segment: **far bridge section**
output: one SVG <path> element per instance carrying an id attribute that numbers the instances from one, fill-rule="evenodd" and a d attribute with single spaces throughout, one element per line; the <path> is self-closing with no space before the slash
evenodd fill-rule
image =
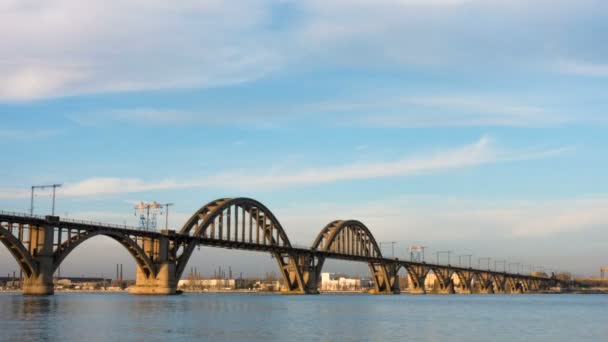
<path id="1" fill-rule="evenodd" d="M 126 248 L 135 260 L 137 267 L 136 285 L 129 288 L 131 294 L 170 295 L 176 293 L 177 285 L 195 248 L 199 245 L 271 253 L 277 262 L 283 281 L 284 292 L 295 294 L 318 294 L 321 272 L 326 258 L 368 263 L 374 282 L 374 294 L 396 294 L 400 293 L 398 273 L 402 267 L 408 272 L 409 293 L 425 293 L 425 281 L 431 273 L 435 279 L 432 292 L 446 294 L 455 293 L 456 288 L 462 293 L 524 293 L 544 290 L 559 283 L 555 278 L 542 277 L 444 265 L 405 261 L 383 257 L 379 245 L 367 227 L 361 222 L 354 220 L 338 220 L 330 223 L 322 229 L 310 248 L 295 247 L 291 243 L 283 227 L 271 211 L 258 201 L 247 198 L 223 198 L 209 203 L 197 211 L 178 232 L 170 230 L 158 232 L 141 230 L 124 226 L 65 219 L 55 216 L 34 216 L 0 211 L 0 240 L 9 250 L 24 272 L 23 294 L 46 295 L 53 294 L 53 275 L 63 260 L 84 241 L 99 235 L 110 237 Z"/>

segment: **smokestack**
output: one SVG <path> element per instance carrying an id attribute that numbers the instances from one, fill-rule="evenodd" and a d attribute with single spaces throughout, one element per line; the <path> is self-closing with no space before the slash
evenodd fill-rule
<path id="1" fill-rule="evenodd" d="M 116 270 L 115 281 L 118 281 L 119 279 L 119 264 L 116 264 Z"/>
<path id="2" fill-rule="evenodd" d="M 124 265 L 120 264 L 120 281 L 123 281 L 123 266 Z"/>

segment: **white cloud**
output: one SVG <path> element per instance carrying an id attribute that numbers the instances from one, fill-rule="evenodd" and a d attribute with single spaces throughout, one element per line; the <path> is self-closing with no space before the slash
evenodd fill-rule
<path id="1" fill-rule="evenodd" d="M 563 233 L 578 233 L 608 225 L 608 213 L 605 209 L 608 204 L 608 196 L 585 196 L 568 199 L 516 200 L 496 200 L 430 196 L 409 196 L 411 197 L 391 198 L 368 202 L 360 201 L 345 205 L 333 203 L 322 203 L 282 208 L 273 211 L 286 227 L 299 227 L 298 233 L 304 240 L 313 238 L 314 230 L 304 234 L 310 226 L 321 228 L 333 219 L 356 219 L 362 221 L 380 241 L 390 239 L 413 242 L 448 241 L 489 241 L 500 242 L 504 247 L 506 240 L 531 239 L 556 235 Z"/>
<path id="2" fill-rule="evenodd" d="M 48 137 L 55 136 L 61 133 L 61 130 L 43 129 L 30 129 L 26 130 L 18 129 L 0 129 L 0 139 L 7 140 L 25 140 L 46 138 Z"/>
<path id="3" fill-rule="evenodd" d="M 458 147 L 419 154 L 391 161 L 378 161 L 360 162 L 342 165 L 292 170 L 275 169 L 265 170 L 247 170 L 231 171 L 200 178 L 181 181 L 170 179 L 150 183 L 138 178 L 90 178 L 79 182 L 66 184 L 60 190 L 62 196 L 72 197 L 141 192 L 157 190 L 192 188 L 253 189 L 267 190 L 288 187 L 391 177 L 401 177 L 418 175 L 503 162 L 538 159 L 553 157 L 568 150 L 564 148 L 539 150 L 528 150 L 512 151 L 496 148 L 489 138 L 483 137 L 474 143 Z M 24 193 L 13 189 L 0 190 L 0 198 L 24 197 Z"/>
<path id="4" fill-rule="evenodd" d="M 568 74 L 583 76 L 598 77 L 608 77 L 608 64 L 603 64 L 591 63 L 575 61 L 565 61 L 556 64 L 556 69 L 560 72 Z"/>
<path id="5" fill-rule="evenodd" d="M 564 124 L 576 121 L 585 121 L 590 118 L 584 115 L 567 115 L 557 114 L 540 105 L 532 105 L 497 96 L 464 94 L 419 94 L 395 95 L 399 91 L 392 91 L 389 93 L 353 94 L 351 98 L 334 99 L 327 101 L 300 103 L 293 103 L 289 105 L 271 104 L 250 105 L 245 108 L 227 104 L 198 111 L 166 108 L 120 108 L 92 113 L 73 114 L 69 116 L 73 121 L 83 125 L 102 125 L 117 122 L 157 125 L 243 125 L 249 127 L 269 127 L 280 126 L 289 122 L 309 120 L 313 118 L 324 118 L 320 122 L 329 125 L 339 126 L 351 124 L 382 127 L 467 127 L 478 126 L 541 127 Z"/>
<path id="6" fill-rule="evenodd" d="M 287 68 L 297 71 L 348 65 L 395 68 L 404 66 L 457 65 L 477 69 L 481 67 L 520 66 L 537 67 L 549 58 L 559 58 L 562 52 L 574 50 L 587 38 L 572 32 L 567 35 L 557 35 L 566 20 L 583 23 L 591 13 L 600 13 L 606 7 L 597 1 L 540 0 L 532 2 L 521 0 L 392 0 L 320 1 L 248 0 L 235 2 L 212 0 L 191 0 L 176 2 L 129 0 L 96 0 L 84 2 L 76 0 L 57 0 L 52 1 L 22 0 L 0 3 L 0 51 L 6 52 L 0 58 L 0 101 L 17 101 L 91 93 L 189 87 L 213 87 L 250 81 Z M 571 66 L 576 73 L 605 74 L 604 66 Z M 471 16 L 485 19 L 471 23 Z M 546 15 L 549 5 L 551 15 Z"/>
<path id="7" fill-rule="evenodd" d="M 194 0 L 168 4 L 162 1 L 114 0 L 81 2 L 76 0 L 5 2 L 0 10 L 0 51 L 6 52 L 0 58 L 0 101 L 23 100 L 97 92 L 223 85 L 242 82 L 259 77 L 278 66 L 279 56 L 268 46 L 263 27 L 269 14 L 265 0 L 251 0 L 235 3 L 212 0 Z"/>
<path id="8" fill-rule="evenodd" d="M 495 97 L 464 95 L 411 95 L 403 96 L 380 98 L 375 101 L 351 103 L 343 109 L 363 112 L 362 108 L 369 113 L 354 115 L 354 120 L 362 124 L 375 126 L 402 127 L 462 127 L 485 126 L 528 127 L 541 127 L 566 123 L 577 120 L 585 120 L 585 117 L 576 117 L 554 113 L 541 106 L 533 106 Z"/>

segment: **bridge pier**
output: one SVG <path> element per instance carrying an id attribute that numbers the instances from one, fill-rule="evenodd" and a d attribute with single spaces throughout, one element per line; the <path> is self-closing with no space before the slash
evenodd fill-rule
<path id="1" fill-rule="evenodd" d="M 480 294 L 493 294 L 494 292 L 494 286 L 493 277 L 491 273 L 480 272 L 476 274 L 476 281 L 475 288 L 474 292 Z"/>
<path id="2" fill-rule="evenodd" d="M 458 283 L 457 290 L 458 288 L 458 293 L 465 294 L 472 294 L 473 292 L 472 285 L 472 281 L 474 277 L 474 273 L 469 271 L 458 271 L 456 272 L 458 279 Z"/>
<path id="3" fill-rule="evenodd" d="M 311 255 L 282 255 L 278 253 L 274 255 L 280 268 L 283 281 L 283 286 L 281 290 L 282 294 L 319 294 L 318 288 L 320 275 L 324 262 L 324 258 Z"/>
<path id="4" fill-rule="evenodd" d="M 448 268 L 433 268 L 432 270 L 436 277 L 435 285 L 433 289 L 432 293 L 437 294 L 455 294 L 454 283 L 452 277 L 454 272 Z"/>
<path id="5" fill-rule="evenodd" d="M 410 294 L 426 294 L 425 287 L 425 280 L 428 273 L 430 269 L 427 267 L 410 265 L 412 266 L 405 266 L 408 274 L 408 283 L 409 287 L 408 292 Z"/>
<path id="6" fill-rule="evenodd" d="M 156 239 L 148 238 L 144 238 L 143 243 L 143 250 L 150 259 L 154 266 L 154 270 L 149 270 L 137 265 L 136 282 L 134 286 L 129 287 L 129 293 L 137 295 L 173 295 L 177 294 L 177 266 L 174 258 L 169 258 L 170 245 L 169 240 L 166 236 Z"/>
<path id="7" fill-rule="evenodd" d="M 374 283 L 374 288 L 370 293 L 377 294 L 400 294 L 398 271 L 400 267 L 398 264 L 387 264 L 370 262 L 369 265 L 372 276 Z"/>
<path id="8" fill-rule="evenodd" d="M 177 292 L 177 283 L 175 279 L 175 275 L 176 267 L 175 263 L 169 262 L 163 262 L 161 263 L 157 263 L 158 270 L 156 275 L 147 275 L 139 266 L 137 267 L 136 284 L 132 286 L 130 286 L 128 290 L 130 294 L 139 295 L 175 295 Z"/>
<path id="9" fill-rule="evenodd" d="M 32 273 L 24 277 L 23 290 L 23 295 L 50 295 L 54 294 L 53 274 L 54 273 L 53 260 L 53 228 L 49 226 L 38 226 L 40 227 L 30 226 L 30 236 L 29 251 L 37 267 Z"/>

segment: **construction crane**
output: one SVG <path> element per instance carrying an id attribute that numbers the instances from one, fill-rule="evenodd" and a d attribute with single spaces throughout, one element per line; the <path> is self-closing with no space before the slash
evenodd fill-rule
<path id="1" fill-rule="evenodd" d="M 136 216 L 139 215 L 139 227 L 144 230 L 148 231 L 151 230 L 155 230 L 157 226 L 157 217 L 161 208 L 164 206 L 155 201 L 153 202 L 141 202 L 134 207 Z"/>
<path id="2" fill-rule="evenodd" d="M 410 252 L 410 261 L 423 262 L 424 262 L 424 250 L 428 247 L 422 246 L 417 246 L 413 245 L 408 247 L 408 251 Z"/>
<path id="3" fill-rule="evenodd" d="M 62 186 L 62 184 L 52 184 L 48 185 L 35 185 L 31 186 L 31 192 L 30 211 L 30 215 L 33 216 L 34 210 L 34 198 L 35 190 L 38 189 L 42 190 L 50 188 L 52 188 L 52 216 L 54 216 L 55 212 L 55 208 L 56 190 L 57 188 Z"/>

